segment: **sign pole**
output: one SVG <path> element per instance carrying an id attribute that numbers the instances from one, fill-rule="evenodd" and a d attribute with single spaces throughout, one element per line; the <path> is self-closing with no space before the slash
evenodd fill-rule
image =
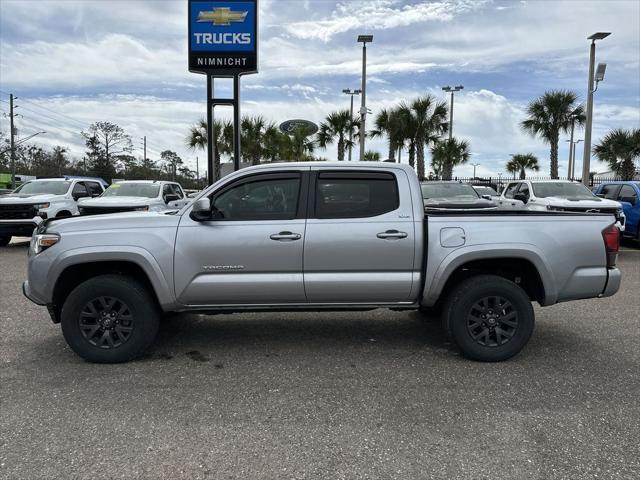
<path id="1" fill-rule="evenodd" d="M 214 134 L 213 129 L 214 125 L 213 98 L 213 80 L 211 75 L 207 74 L 207 134 L 208 138 L 207 159 L 208 169 L 207 180 L 209 185 L 214 184 Z"/>
<path id="2" fill-rule="evenodd" d="M 240 169 L 241 147 L 241 123 L 240 100 L 240 75 L 236 74 L 234 77 L 234 106 L 233 104 L 234 112 L 234 171 L 238 171 Z"/>

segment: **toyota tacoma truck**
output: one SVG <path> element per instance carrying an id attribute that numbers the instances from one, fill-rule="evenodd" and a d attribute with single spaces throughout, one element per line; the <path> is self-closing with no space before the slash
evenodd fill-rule
<path id="1" fill-rule="evenodd" d="M 206 312 L 360 310 L 387 308 L 395 310 L 441 309 L 444 326 L 465 356 L 482 361 L 501 361 L 514 356 L 525 346 L 534 329 L 533 301 L 545 306 L 573 300 L 614 295 L 622 279 L 616 263 L 620 235 L 613 215 L 558 212 L 465 211 L 425 213 L 419 181 L 410 166 L 384 163 L 276 163 L 246 168 L 221 179 L 180 210 L 168 212 L 133 212 L 42 221 L 33 235 L 28 258 L 28 278 L 22 292 L 35 303 L 47 307 L 53 322 L 60 322 L 65 340 L 78 355 L 91 362 L 124 362 L 139 355 L 152 344 L 163 312 Z"/>

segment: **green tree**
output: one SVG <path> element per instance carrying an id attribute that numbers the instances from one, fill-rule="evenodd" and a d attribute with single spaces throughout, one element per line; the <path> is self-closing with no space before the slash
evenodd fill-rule
<path id="1" fill-rule="evenodd" d="M 122 128 L 115 124 L 110 122 L 97 122 L 89 126 L 88 131 L 82 131 L 81 134 L 85 139 L 85 143 L 87 147 L 87 159 L 90 161 L 88 166 L 90 171 L 97 176 L 109 179 L 113 178 L 116 172 L 115 163 L 112 157 L 124 153 L 132 152 L 133 148 L 130 136 L 126 134 Z"/>
<path id="2" fill-rule="evenodd" d="M 350 110 L 340 110 L 329 114 L 326 118 L 320 125 L 319 131 L 317 135 L 317 143 L 321 148 L 326 149 L 327 145 L 332 144 L 337 138 L 337 153 L 338 161 L 343 161 L 345 156 L 345 150 L 349 145 L 349 133 L 355 130 L 355 121 L 351 122 Z"/>
<path id="3" fill-rule="evenodd" d="M 397 150 L 403 146 L 405 138 L 404 131 L 405 133 L 404 122 L 405 118 L 400 107 L 392 109 L 382 109 L 375 118 L 374 129 L 369 132 L 370 137 L 386 137 L 388 142 L 388 160 L 395 163 L 395 154 Z"/>
<path id="4" fill-rule="evenodd" d="M 414 139 L 416 153 L 417 173 L 421 182 L 425 179 L 425 146 L 434 145 L 438 138 L 448 131 L 448 111 L 446 102 L 438 102 L 431 94 L 418 98 L 403 108 L 404 114 L 407 118 L 407 131 L 406 135 Z"/>
<path id="5" fill-rule="evenodd" d="M 364 158 L 365 161 L 380 161 L 380 153 L 376 151 L 372 151 L 370 150 L 365 153 Z"/>
<path id="6" fill-rule="evenodd" d="M 265 156 L 265 134 L 273 125 L 268 123 L 262 116 L 257 116 L 253 117 L 243 117 L 241 121 L 241 150 L 242 156 L 245 161 L 250 161 L 252 165 L 258 165 Z"/>
<path id="7" fill-rule="evenodd" d="M 442 175 L 442 180 L 451 180 L 454 167 L 466 163 L 470 157 L 469 145 L 466 141 L 462 141 L 455 138 L 436 141 L 431 148 L 432 164 L 433 170 Z"/>
<path id="8" fill-rule="evenodd" d="M 553 179 L 558 179 L 558 157 L 559 137 L 561 132 L 567 133 L 573 121 L 579 126 L 584 124 L 585 118 L 584 109 L 582 105 L 577 104 L 577 96 L 574 92 L 563 90 L 552 90 L 546 92 L 540 97 L 530 103 L 526 109 L 527 117 L 521 124 L 522 129 L 533 136 L 538 136 L 550 145 L 550 174 Z"/>
<path id="9" fill-rule="evenodd" d="M 636 172 L 635 160 L 640 157 L 640 129 L 625 130 L 623 129 L 615 129 L 610 132 L 594 147 L 593 151 L 600 161 L 607 163 L 614 172 L 624 180 L 634 180 Z"/>
<path id="10" fill-rule="evenodd" d="M 177 180 L 176 179 L 177 169 L 183 165 L 183 161 L 180 156 L 177 155 L 177 153 L 169 150 L 166 150 L 160 153 L 161 161 L 165 162 L 168 172 L 171 176 L 173 181 Z"/>
<path id="11" fill-rule="evenodd" d="M 214 181 L 218 180 L 221 176 L 220 168 L 221 160 L 221 155 L 226 155 L 232 153 L 233 149 L 233 124 L 229 121 L 223 121 L 215 120 L 213 129 L 214 147 L 214 154 L 213 177 Z M 193 150 L 201 150 L 206 153 L 208 142 L 208 127 L 206 119 L 200 119 L 196 124 L 190 127 L 185 142 L 188 147 Z"/>
<path id="12" fill-rule="evenodd" d="M 525 154 L 515 154 L 511 156 L 511 160 L 506 165 L 506 171 L 515 175 L 519 172 L 519 178 L 523 181 L 526 177 L 526 170 L 540 171 L 538 170 L 540 169 L 537 157 L 531 153 Z"/>

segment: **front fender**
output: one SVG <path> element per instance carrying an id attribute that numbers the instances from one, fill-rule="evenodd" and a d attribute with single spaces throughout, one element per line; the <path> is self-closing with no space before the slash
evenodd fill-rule
<path id="1" fill-rule="evenodd" d="M 64 270 L 71 266 L 86 263 L 109 261 L 131 262 L 142 268 L 149 280 L 156 294 L 160 305 L 163 310 L 169 310 L 175 306 L 175 296 L 173 290 L 170 286 L 171 282 L 167 278 L 153 255 L 142 247 L 109 245 L 111 246 L 85 247 L 67 250 L 56 256 L 51 265 L 48 275 L 48 279 L 58 279 Z M 49 281 L 43 294 L 48 299 L 52 299 L 55 282 Z"/>
<path id="2" fill-rule="evenodd" d="M 515 258 L 529 261 L 537 270 L 544 288 L 544 299 L 540 304 L 545 305 L 555 304 L 557 297 L 556 281 L 551 267 L 545 259 L 542 253 L 535 245 L 527 244 L 469 245 L 451 251 L 438 265 L 427 265 L 427 279 L 423 293 L 422 306 L 433 306 L 439 298 L 449 277 L 461 266 L 472 261 L 505 258 Z"/>

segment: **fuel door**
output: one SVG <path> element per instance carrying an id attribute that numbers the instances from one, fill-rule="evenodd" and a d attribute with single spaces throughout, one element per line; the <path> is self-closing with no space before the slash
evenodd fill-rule
<path id="1" fill-rule="evenodd" d="M 466 236 L 465 232 L 462 228 L 456 227 L 449 227 L 440 229 L 440 242 L 441 246 L 447 248 L 451 248 L 460 247 L 464 245 L 466 241 Z"/>

